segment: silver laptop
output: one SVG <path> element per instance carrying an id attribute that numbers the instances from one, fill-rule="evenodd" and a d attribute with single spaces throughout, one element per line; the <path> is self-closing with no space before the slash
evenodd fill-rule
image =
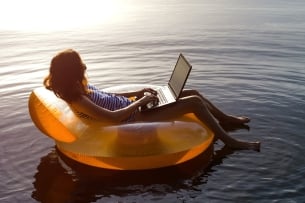
<path id="1" fill-rule="evenodd" d="M 177 61 L 174 69 L 172 73 L 169 81 L 167 85 L 166 86 L 162 86 L 155 90 L 158 92 L 157 96 L 159 100 L 160 101 L 156 104 L 150 103 L 146 106 L 148 108 L 144 108 L 141 110 L 152 109 L 157 108 L 162 106 L 176 102 L 176 101 L 179 97 L 184 87 L 188 77 L 192 68 L 190 64 L 183 55 L 184 54 L 180 54 Z"/>

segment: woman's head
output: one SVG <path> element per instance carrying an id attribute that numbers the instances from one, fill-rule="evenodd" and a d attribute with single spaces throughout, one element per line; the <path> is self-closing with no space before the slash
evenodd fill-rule
<path id="1" fill-rule="evenodd" d="M 71 49 L 68 49 L 58 53 L 51 61 L 51 62 L 49 75 L 44 79 L 44 84 L 48 89 L 52 90 L 58 96 L 68 102 L 78 99 L 82 94 L 86 93 L 87 89 L 86 85 L 87 81 L 85 75 L 86 66 L 82 61 L 80 55 L 75 51 Z"/>

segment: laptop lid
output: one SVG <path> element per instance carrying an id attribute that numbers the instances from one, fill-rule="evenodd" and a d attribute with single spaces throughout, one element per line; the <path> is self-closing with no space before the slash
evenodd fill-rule
<path id="1" fill-rule="evenodd" d="M 178 98 L 180 95 L 184 87 L 188 77 L 192 68 L 192 67 L 190 64 L 183 55 L 184 54 L 180 54 L 176 63 L 175 67 L 169 80 L 168 85 L 174 94 L 175 98 Z"/>

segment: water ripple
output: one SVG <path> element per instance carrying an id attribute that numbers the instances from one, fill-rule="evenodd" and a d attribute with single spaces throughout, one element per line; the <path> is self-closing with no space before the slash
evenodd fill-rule
<path id="1" fill-rule="evenodd" d="M 204 202 L 304 202 L 304 146 L 305 84 L 304 2 L 296 0 L 288 3 L 283 1 L 254 1 L 249 4 L 233 1 L 228 5 L 226 1 L 214 2 L 192 0 L 179 4 L 173 1 L 156 3 L 140 1 L 142 8 L 132 14 L 133 18 L 116 24 L 92 28 L 48 33 L 34 32 L 0 31 L 1 60 L 0 64 L 1 128 L 0 157 L 0 202 L 29 202 L 55 199 L 59 202 L 102 202 L 106 201 L 113 202 Z M 99 180 L 84 171 L 78 173 L 76 164 L 66 165 L 54 148 L 54 143 L 35 128 L 28 114 L 27 102 L 29 94 L 33 89 L 42 85 L 42 80 L 48 72 L 50 60 L 56 52 L 66 48 L 74 48 L 79 51 L 88 67 L 88 79 L 100 88 L 127 83 L 165 84 L 180 52 L 184 53 L 194 67 L 187 84 L 186 88 L 196 88 L 223 110 L 233 114 L 245 114 L 252 118 L 249 130 L 241 129 L 228 132 L 234 137 L 245 140 L 260 140 L 262 144 L 261 152 L 235 151 L 224 148 L 221 142 L 215 142 L 215 156 L 207 170 L 200 168 L 192 171 L 184 170 L 185 178 L 169 173 L 162 179 L 159 174 L 155 174 L 153 182 L 144 182 L 139 180 L 153 181 L 147 175 L 133 179 L 128 176 L 123 178 L 118 174 L 99 174 Z M 189 8 L 193 12 L 183 12 Z"/>

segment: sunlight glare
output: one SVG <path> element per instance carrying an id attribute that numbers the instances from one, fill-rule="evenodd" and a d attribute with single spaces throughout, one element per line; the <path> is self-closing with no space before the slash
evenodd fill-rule
<path id="1" fill-rule="evenodd" d="M 25 31 L 29 30 L 34 31 L 52 31 L 75 28 L 80 28 L 102 24 L 109 23 L 122 15 L 123 9 L 123 2 L 118 0 L 50 0 L 46 1 L 38 0 L 27 0 L 25 1 L 11 0 L 0 3 L 0 29 L 5 29 Z"/>

